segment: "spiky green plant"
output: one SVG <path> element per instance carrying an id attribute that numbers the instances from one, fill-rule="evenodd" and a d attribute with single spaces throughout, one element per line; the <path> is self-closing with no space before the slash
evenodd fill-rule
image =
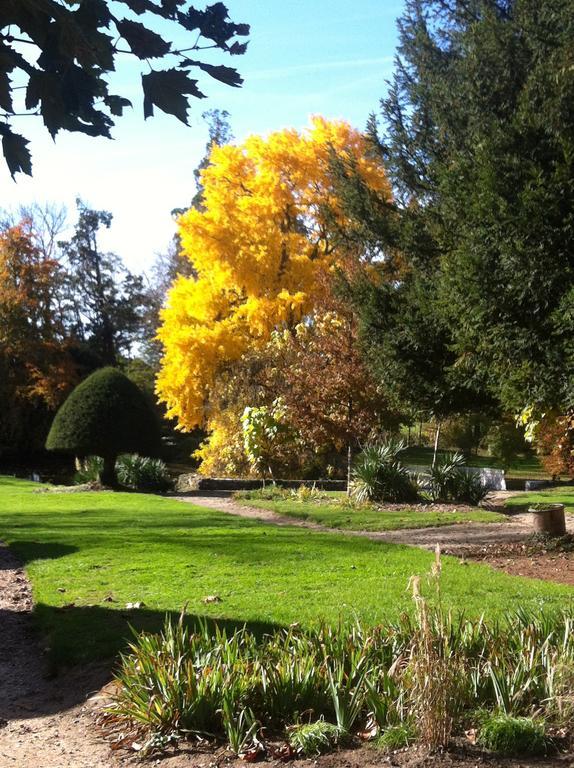
<path id="1" fill-rule="evenodd" d="M 322 719 L 315 722 L 306 724 L 298 724 L 289 728 L 288 733 L 289 744 L 294 751 L 300 756 L 311 757 L 317 756 L 332 749 L 338 742 L 340 737 L 340 732 L 337 726 Z"/>
<path id="2" fill-rule="evenodd" d="M 406 467 L 401 464 L 397 457 L 404 448 L 404 443 L 390 441 L 386 443 L 367 445 L 356 458 L 352 468 L 351 479 L 351 496 L 360 503 L 368 501 L 377 502 L 385 501 L 396 502 L 405 502 L 417 500 L 417 489 Z"/>
<path id="3" fill-rule="evenodd" d="M 416 610 L 396 623 L 368 629 L 357 622 L 350 625 L 324 625 L 308 631 L 295 627 L 258 638 L 245 629 L 230 634 L 204 623 L 191 632 L 183 620 L 167 623 L 161 635 L 140 634 L 121 661 L 114 698 L 106 717 L 107 724 L 155 749 L 194 734 L 229 743 L 234 752 L 240 752 L 265 729 L 290 737 L 292 723 L 323 721 L 335 724 L 340 737 L 366 727 L 398 739 L 401 733 L 395 727 L 416 729 L 417 739 L 432 746 L 444 746 L 458 727 L 484 727 L 484 716 L 476 716 L 478 710 L 501 717 L 520 719 L 536 710 L 548 723 L 570 728 L 574 658 L 574 615 L 570 609 L 559 613 L 512 611 L 497 621 L 471 620 L 443 609 L 444 595 L 440 595 L 440 553 L 436 556 L 431 594 L 425 595 L 420 578 L 413 580 Z"/>

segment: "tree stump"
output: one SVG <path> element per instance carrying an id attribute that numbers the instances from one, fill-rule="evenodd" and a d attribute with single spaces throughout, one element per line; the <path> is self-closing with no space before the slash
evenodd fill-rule
<path id="1" fill-rule="evenodd" d="M 531 513 L 533 527 L 535 532 L 552 536 L 561 536 L 566 534 L 566 529 L 564 508 L 564 504 L 554 503 L 552 504 L 542 504 L 531 507 L 527 510 Z"/>

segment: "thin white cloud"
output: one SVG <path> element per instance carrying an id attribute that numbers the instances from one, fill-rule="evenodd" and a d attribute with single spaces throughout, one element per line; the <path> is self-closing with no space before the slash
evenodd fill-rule
<path id="1" fill-rule="evenodd" d="M 389 64 L 393 62 L 393 56 L 348 60 L 327 61 L 289 66 L 281 68 L 277 68 L 243 73 L 246 80 L 260 80 L 293 75 L 300 73 L 313 72 L 319 72 L 332 70 L 365 68 L 372 66 L 379 66 L 385 64 Z"/>

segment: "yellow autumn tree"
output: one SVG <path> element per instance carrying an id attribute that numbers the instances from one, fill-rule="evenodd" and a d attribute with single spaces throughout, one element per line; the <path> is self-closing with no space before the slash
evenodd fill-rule
<path id="1" fill-rule="evenodd" d="M 212 442 L 225 446 L 229 422 L 209 397 L 219 375 L 249 351 L 265 346 L 275 328 L 292 327 L 317 306 L 328 273 L 349 258 L 341 239 L 331 234 L 344 225 L 332 173 L 333 155 L 350 162 L 373 191 L 391 198 L 390 186 L 380 162 L 369 151 L 368 139 L 344 122 L 331 122 L 316 117 L 307 131 L 284 130 L 265 137 L 253 136 L 240 145 L 213 146 L 209 166 L 200 175 L 204 193 L 203 210 L 190 209 L 178 219 L 183 253 L 192 263 L 197 277 L 179 277 L 170 290 L 158 334 L 164 352 L 157 384 L 158 396 L 167 405 L 168 416 L 176 418 L 181 429 L 188 430 L 203 424 L 212 432 Z"/>

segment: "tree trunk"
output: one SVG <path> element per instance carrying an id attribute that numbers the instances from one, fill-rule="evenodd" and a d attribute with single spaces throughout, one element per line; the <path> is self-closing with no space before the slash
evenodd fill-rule
<path id="1" fill-rule="evenodd" d="M 436 463 L 438 447 L 441 427 L 441 423 L 437 421 L 437 425 L 435 435 L 434 448 L 432 465 L 433 469 Z"/>
<path id="2" fill-rule="evenodd" d="M 114 488 L 118 486 L 116 471 L 116 455 L 103 457 L 104 464 L 100 476 L 100 481 L 102 485 Z"/>
<path id="3" fill-rule="evenodd" d="M 351 485 L 352 463 L 352 447 L 349 441 L 347 451 L 347 495 L 350 496 L 351 490 Z"/>

